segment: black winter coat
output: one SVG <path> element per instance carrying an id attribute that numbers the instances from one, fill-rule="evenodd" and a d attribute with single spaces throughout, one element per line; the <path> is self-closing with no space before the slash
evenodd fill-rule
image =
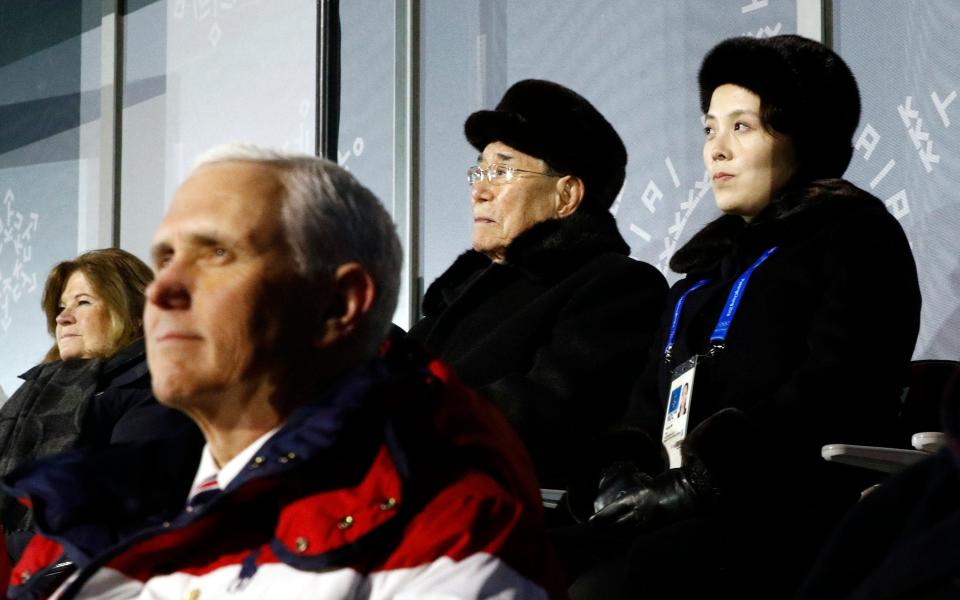
<path id="1" fill-rule="evenodd" d="M 816 565 L 797 597 L 798 600 L 942 600 L 960 597 L 960 546 L 956 543 L 960 532 L 960 370 L 955 368 L 942 391 L 941 402 L 942 429 L 947 437 L 946 448 L 890 478 L 869 494 L 847 515 L 821 553 Z"/>
<path id="2" fill-rule="evenodd" d="M 452 365 L 464 382 L 482 392 L 500 407 L 527 446 L 544 487 L 563 488 L 571 465 L 594 435 L 609 426 L 624 411 L 631 383 L 640 372 L 655 331 L 667 288 L 663 275 L 648 264 L 629 259 L 629 251 L 611 215 L 580 211 L 568 218 L 540 223 L 518 236 L 509 247 L 501 265 L 474 251 L 466 252 L 428 288 L 423 303 L 424 318 L 412 327 L 408 335 Z"/>
<path id="3" fill-rule="evenodd" d="M 651 597 L 699 598 L 710 597 L 777 598 L 792 597 L 836 522 L 873 480 L 864 470 L 823 461 L 820 448 L 827 443 L 890 445 L 919 325 L 920 298 L 914 261 L 903 230 L 878 199 L 842 180 L 826 180 L 784 192 L 748 224 L 740 216 L 723 216 L 707 225 L 676 253 L 670 267 L 688 275 L 671 289 L 650 366 L 635 386 L 623 428 L 593 449 L 608 462 L 630 456 L 652 475 L 665 468 L 661 439 L 671 372 L 664 359 L 664 348 L 677 299 L 696 282 L 708 277 L 711 282 L 689 294 L 680 317 L 672 365 L 711 349 L 709 339 L 735 280 L 764 252 L 775 244 L 779 248 L 753 272 L 730 327 L 725 348 L 699 363 L 690 410 L 689 433 L 680 450 L 702 462 L 696 508 L 687 517 L 640 536 L 626 531 L 625 547 L 616 546 L 615 563 L 610 565 L 615 591 L 603 597 L 633 597 L 639 588 Z M 579 498 L 572 503 L 583 511 Z"/>
<path id="4" fill-rule="evenodd" d="M 960 467 L 957 455 L 945 448 L 939 453 L 903 471 L 872 492 L 846 517 L 825 548 L 816 566 L 797 597 L 803 600 L 946 600 L 960 597 L 960 547 L 957 543 L 960 532 Z"/>
<path id="5" fill-rule="evenodd" d="M 823 444 L 906 445 L 907 441 L 894 439 L 901 394 L 909 379 L 909 366 L 919 326 L 920 298 L 915 263 L 902 228 L 879 200 L 843 180 L 824 180 L 784 193 L 748 224 L 737 216 L 725 215 L 706 226 L 675 254 L 670 266 L 688 275 L 671 289 L 651 366 L 635 387 L 627 420 L 656 442 L 660 439 L 671 372 L 662 355 L 677 298 L 698 281 L 708 277 L 711 282 L 689 295 L 681 314 L 671 366 L 710 350 L 710 337 L 733 283 L 768 247 L 779 248 L 753 272 L 729 330 L 725 348 L 699 364 L 685 450 L 696 455 L 714 476 L 719 488 L 738 501 L 792 503 L 854 501 L 866 482 L 848 468 L 824 462 L 819 454 Z"/>
<path id="6" fill-rule="evenodd" d="M 203 439 L 196 425 L 180 412 L 162 406 L 153 398 L 143 342 L 140 338 L 108 359 L 56 361 L 39 365 L 20 375 L 24 382 L 0 409 L 0 476 L 5 476 L 18 467 L 34 460 L 76 448 L 145 440 L 170 438 L 180 445 L 202 447 Z M 15 556 L 32 533 L 33 521 L 31 512 L 17 501 L 0 493 L 0 515 L 11 553 Z M 194 473 L 184 473 L 188 480 Z"/>

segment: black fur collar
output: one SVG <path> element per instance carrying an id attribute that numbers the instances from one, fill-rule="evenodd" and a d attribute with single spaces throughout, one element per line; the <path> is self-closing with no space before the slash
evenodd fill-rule
<path id="1" fill-rule="evenodd" d="M 860 210 L 867 204 L 883 210 L 883 204 L 875 197 L 842 179 L 824 179 L 785 190 L 748 224 L 737 215 L 724 215 L 707 224 L 674 254 L 670 262 L 670 269 L 678 273 L 702 272 L 710 269 L 735 248 L 744 244 L 761 245 L 805 234 L 809 229 L 852 210 Z"/>
<path id="2" fill-rule="evenodd" d="M 608 252 L 628 255 L 630 249 L 620 234 L 613 216 L 608 212 L 595 212 L 579 211 L 564 219 L 554 219 L 538 223 L 518 236 L 506 250 L 505 263 L 526 271 L 533 277 L 547 277 L 568 272 L 573 268 L 588 261 L 598 254 Z"/>
<path id="3" fill-rule="evenodd" d="M 629 247 L 620 234 L 613 216 L 608 212 L 579 211 L 564 219 L 552 219 L 537 224 L 518 236 L 507 249 L 504 263 L 535 279 L 551 279 L 569 273 L 601 253 L 610 252 L 625 255 L 629 254 Z M 476 273 L 491 265 L 492 261 L 481 253 L 469 250 L 458 257 L 450 268 L 430 285 L 424 297 L 423 308 L 426 315 L 440 311 L 448 303 L 445 297 L 456 291 Z"/>

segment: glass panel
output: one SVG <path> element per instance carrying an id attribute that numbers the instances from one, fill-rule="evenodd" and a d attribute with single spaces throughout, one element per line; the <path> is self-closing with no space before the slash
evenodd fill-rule
<path id="1" fill-rule="evenodd" d="M 960 199 L 954 191 L 960 186 L 960 137 L 950 132 L 960 119 L 960 68 L 957 61 L 960 45 L 955 29 L 960 19 L 960 6 L 953 0 L 880 0 L 870 3 L 834 3 L 834 37 L 837 51 L 848 61 L 859 81 L 863 110 L 854 157 L 847 178 L 880 198 L 905 228 L 917 262 L 923 299 L 921 328 L 914 358 L 955 359 L 960 353 L 960 306 L 960 258 L 957 252 L 956 234 L 960 229 Z"/>
<path id="2" fill-rule="evenodd" d="M 79 225 L 87 216 L 86 202 L 95 199 L 99 166 L 98 145 L 100 109 L 100 0 L 79 2 L 6 2 L 0 9 L 4 40 L 0 48 L 0 170 L 0 366 L 0 385 L 7 396 L 21 384 L 17 376 L 39 362 L 52 344 L 40 306 L 45 278 L 53 265 L 86 249 L 86 228 Z M 87 197 L 91 189 L 95 198 Z"/>
<path id="3" fill-rule="evenodd" d="M 394 123 L 394 63 L 395 25 L 393 0 L 351 0 L 340 3 L 341 37 L 341 82 L 340 123 L 338 141 L 338 163 L 348 169 L 383 202 L 393 215 Z"/>
<path id="4" fill-rule="evenodd" d="M 341 43 L 341 93 L 337 159 L 339 164 L 349 170 L 380 199 L 393 217 L 401 221 L 406 208 L 397 205 L 408 200 L 396 197 L 394 191 L 397 163 L 394 155 L 397 118 L 395 107 L 395 54 L 397 19 L 394 0 L 352 0 L 340 3 Z M 408 316 L 404 310 L 404 300 L 402 297 L 394 321 L 402 327 L 407 327 Z M 407 243 L 401 226 L 400 233 L 407 257 Z M 402 286 L 401 297 L 409 293 Z"/>
<path id="5" fill-rule="evenodd" d="M 174 191 L 189 172 L 196 157 L 213 146 L 230 141 L 244 141 L 310 153 L 315 151 L 316 2 L 312 0 L 286 0 L 283 4 L 258 0 L 173 0 L 157 2 L 135 2 L 125 20 L 125 61 L 121 198 L 121 245 L 146 259 L 152 235 Z"/>

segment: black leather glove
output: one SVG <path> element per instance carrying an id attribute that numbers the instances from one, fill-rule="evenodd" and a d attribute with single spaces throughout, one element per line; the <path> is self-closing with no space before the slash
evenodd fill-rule
<path id="1" fill-rule="evenodd" d="M 687 467 L 671 469 L 654 478 L 647 477 L 647 481 L 638 480 L 632 486 L 615 489 L 614 484 L 603 490 L 597 500 L 599 505 L 601 498 L 614 497 L 615 499 L 606 504 L 589 519 L 589 523 L 603 527 L 630 528 L 648 531 L 688 517 L 698 508 L 698 480 Z"/>
<path id="2" fill-rule="evenodd" d="M 592 503 L 593 513 L 599 512 L 605 507 L 618 500 L 641 489 L 648 487 L 653 478 L 641 471 L 637 464 L 631 461 L 620 461 L 603 470 L 597 487 L 599 491 Z"/>
<path id="3" fill-rule="evenodd" d="M 666 453 L 659 439 L 655 440 L 641 430 L 630 428 L 610 429 L 591 441 L 586 452 L 580 454 L 570 466 L 566 499 L 567 508 L 578 523 L 584 523 L 596 512 L 595 500 L 605 504 L 613 500 L 616 494 L 607 498 L 602 496 L 602 491 L 611 485 L 619 476 L 636 479 L 642 473 L 657 475 L 667 468 L 668 461 Z M 630 482 L 625 480 L 624 487 Z"/>

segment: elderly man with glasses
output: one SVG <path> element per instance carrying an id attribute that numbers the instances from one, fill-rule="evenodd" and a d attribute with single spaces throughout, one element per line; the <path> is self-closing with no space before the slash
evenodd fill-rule
<path id="1" fill-rule="evenodd" d="M 628 257 L 629 251 L 609 210 L 624 181 L 627 156 L 622 140 L 609 122 L 584 97 L 558 84 L 540 80 L 524 80 L 510 87 L 495 110 L 483 110 L 470 115 L 465 124 L 466 139 L 480 152 L 477 164 L 467 170 L 473 219 L 473 246 L 428 288 L 422 304 L 424 316 L 408 333 L 453 366 L 464 382 L 476 388 L 501 409 L 528 447 L 543 487 L 564 489 L 590 438 L 616 419 L 624 408 L 631 384 L 644 366 L 668 286 L 658 270 Z"/>

